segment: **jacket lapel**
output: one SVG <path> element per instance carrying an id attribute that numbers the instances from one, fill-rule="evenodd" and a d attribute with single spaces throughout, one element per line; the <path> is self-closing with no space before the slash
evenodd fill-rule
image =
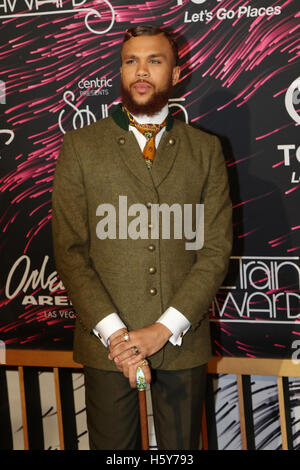
<path id="1" fill-rule="evenodd" d="M 151 187 L 158 187 L 162 181 L 166 178 L 173 165 L 177 155 L 179 142 L 179 138 L 175 136 L 173 127 L 174 118 L 170 115 L 168 115 L 166 129 L 160 141 L 151 170 L 148 169 L 146 165 L 138 143 L 133 133 L 128 131 L 129 123 L 127 115 L 122 110 L 120 105 L 112 117 L 119 128 L 119 132 L 117 135 L 117 143 L 119 147 L 121 156 L 124 162 L 133 174 L 145 185 Z"/>
<path id="2" fill-rule="evenodd" d="M 153 188 L 153 184 L 150 172 L 146 166 L 144 159 L 137 141 L 133 133 L 128 131 L 120 132 L 117 138 L 117 143 L 119 147 L 121 157 L 125 164 L 133 174 L 136 177 L 144 184 L 149 187 Z"/>

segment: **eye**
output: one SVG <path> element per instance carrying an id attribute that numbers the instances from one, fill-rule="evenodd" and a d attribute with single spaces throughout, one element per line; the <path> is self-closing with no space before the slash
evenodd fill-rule
<path id="1" fill-rule="evenodd" d="M 158 59 L 151 59 L 150 62 L 154 64 L 159 64 L 162 62 Z"/>
<path id="2" fill-rule="evenodd" d="M 124 63 L 129 65 L 135 62 L 135 59 L 129 59 L 125 61 L 126 62 Z"/>

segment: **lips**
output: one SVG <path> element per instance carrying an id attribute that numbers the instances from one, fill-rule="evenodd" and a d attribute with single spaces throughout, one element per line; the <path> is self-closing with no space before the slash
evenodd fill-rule
<path id="1" fill-rule="evenodd" d="M 151 85 L 145 82 L 136 82 L 133 86 L 134 88 L 137 92 L 142 94 L 147 92 L 151 87 Z"/>

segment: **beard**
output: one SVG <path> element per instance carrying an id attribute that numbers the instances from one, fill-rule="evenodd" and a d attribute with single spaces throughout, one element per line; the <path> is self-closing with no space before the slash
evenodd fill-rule
<path id="1" fill-rule="evenodd" d="M 129 89 L 125 88 L 122 81 L 121 82 L 120 92 L 121 94 L 122 103 L 129 112 L 134 115 L 140 115 L 144 114 L 150 116 L 151 116 L 157 113 L 167 104 L 169 99 L 172 95 L 173 91 L 172 79 L 170 78 L 169 82 L 164 90 L 154 93 L 149 99 L 146 103 L 142 104 L 137 103 L 134 99 Z M 143 80 L 143 81 L 147 83 L 147 80 Z"/>

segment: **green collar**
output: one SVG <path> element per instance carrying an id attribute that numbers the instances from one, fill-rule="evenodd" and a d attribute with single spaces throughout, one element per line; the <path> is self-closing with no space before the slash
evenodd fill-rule
<path id="1" fill-rule="evenodd" d="M 112 115 L 112 117 L 117 125 L 123 129 L 127 131 L 128 131 L 129 127 L 129 120 L 127 115 L 122 110 L 122 105 L 120 102 L 117 107 L 117 108 Z M 170 112 L 169 113 L 166 122 L 166 131 L 170 131 L 173 125 L 174 119 Z"/>

